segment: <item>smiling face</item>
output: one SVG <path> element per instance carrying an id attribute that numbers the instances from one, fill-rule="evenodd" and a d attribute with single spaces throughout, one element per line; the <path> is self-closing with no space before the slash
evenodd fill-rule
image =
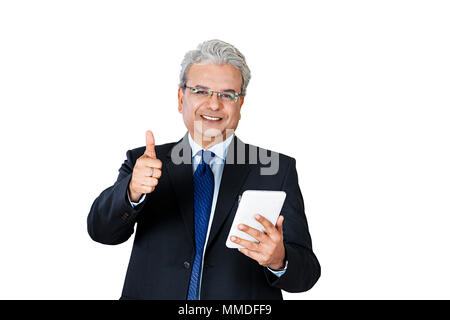
<path id="1" fill-rule="evenodd" d="M 236 129 L 241 116 L 240 111 L 245 97 L 241 97 L 235 102 L 226 102 L 219 98 L 215 92 L 212 96 L 201 96 L 197 95 L 189 89 L 178 88 L 178 110 L 183 116 L 184 122 L 191 136 L 197 143 L 205 148 L 209 147 L 228 138 L 227 131 Z M 187 73 L 186 80 L 186 86 L 204 91 L 210 90 L 224 92 L 224 93 L 232 91 L 240 94 L 242 82 L 241 72 L 236 68 L 228 64 L 204 64 L 200 63 L 191 65 Z"/>

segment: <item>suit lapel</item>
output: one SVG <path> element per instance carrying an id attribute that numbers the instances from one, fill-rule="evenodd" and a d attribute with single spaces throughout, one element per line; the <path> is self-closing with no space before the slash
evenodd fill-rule
<path id="1" fill-rule="evenodd" d="M 191 150 L 188 139 L 187 133 L 169 152 L 167 155 L 167 172 L 176 196 L 179 207 L 186 229 L 188 235 L 191 240 L 193 245 L 195 244 L 194 231 L 194 216 L 193 193 L 193 180 L 191 154 Z M 180 160 L 184 158 L 184 162 Z"/>
<path id="2" fill-rule="evenodd" d="M 250 170 L 247 159 L 242 163 L 237 161 L 238 157 L 236 150 L 242 150 L 237 146 L 244 146 L 243 142 L 235 136 L 232 143 L 230 144 L 222 176 L 219 192 L 212 224 L 207 245 L 207 249 L 219 232 L 223 224 L 230 213 L 235 201 L 237 201 L 239 192 Z"/>

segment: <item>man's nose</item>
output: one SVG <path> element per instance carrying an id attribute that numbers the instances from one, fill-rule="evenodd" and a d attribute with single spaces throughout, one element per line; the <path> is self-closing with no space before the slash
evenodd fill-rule
<path id="1" fill-rule="evenodd" d="M 209 97 L 208 105 L 210 109 L 214 110 L 218 110 L 220 107 L 222 102 L 220 100 L 217 95 L 217 93 L 213 93 L 211 97 Z"/>

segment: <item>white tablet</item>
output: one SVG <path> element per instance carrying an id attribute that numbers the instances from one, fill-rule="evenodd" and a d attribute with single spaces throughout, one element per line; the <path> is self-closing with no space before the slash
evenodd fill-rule
<path id="1" fill-rule="evenodd" d="M 238 229 L 238 225 L 241 223 L 264 232 L 264 228 L 254 217 L 257 213 L 268 219 L 274 226 L 281 211 L 286 195 L 284 191 L 249 190 L 243 192 L 243 193 L 226 242 L 226 246 L 229 248 L 243 248 L 243 247 L 231 241 L 230 237 L 234 235 L 240 238 L 255 242 L 258 241 L 248 234 Z"/>

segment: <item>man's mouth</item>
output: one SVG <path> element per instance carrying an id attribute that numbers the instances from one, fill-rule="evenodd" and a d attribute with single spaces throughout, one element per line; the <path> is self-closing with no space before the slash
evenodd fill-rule
<path id="1" fill-rule="evenodd" d="M 213 117 L 205 115 L 201 115 L 201 117 L 207 120 L 214 121 L 218 121 L 222 119 L 223 118 L 217 117 Z"/>

